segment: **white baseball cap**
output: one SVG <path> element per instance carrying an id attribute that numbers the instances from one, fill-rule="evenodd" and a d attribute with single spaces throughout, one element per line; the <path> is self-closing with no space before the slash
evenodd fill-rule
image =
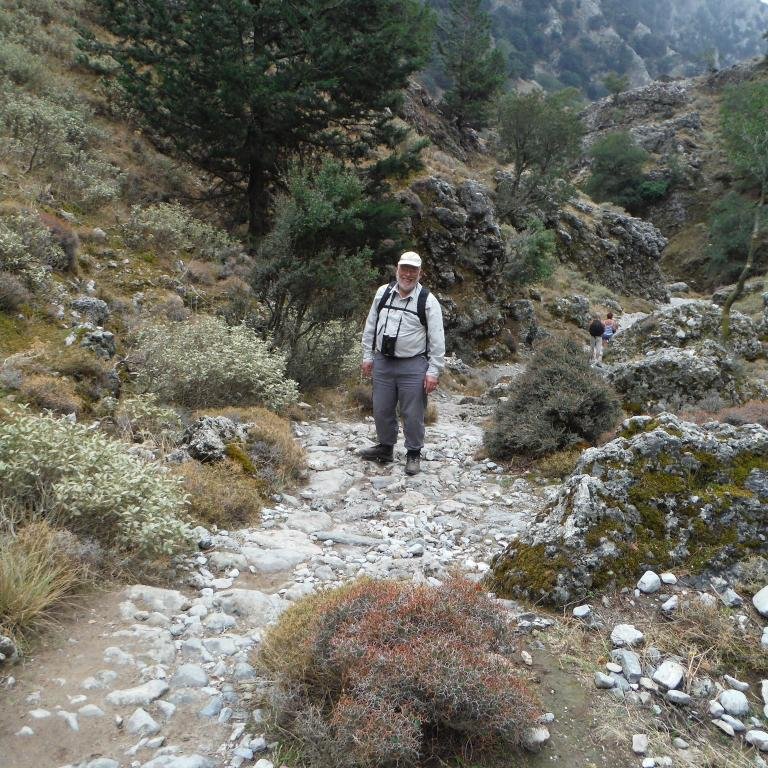
<path id="1" fill-rule="evenodd" d="M 407 251 L 402 254 L 399 259 L 398 265 L 406 265 L 421 268 L 422 264 L 421 257 L 415 252 L 411 251 Z"/>

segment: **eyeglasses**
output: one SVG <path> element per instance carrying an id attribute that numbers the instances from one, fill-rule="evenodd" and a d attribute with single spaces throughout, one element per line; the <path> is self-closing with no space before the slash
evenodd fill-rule
<path id="1" fill-rule="evenodd" d="M 420 272 L 420 268 L 414 266 L 406 265 L 398 265 L 398 270 L 405 275 L 411 275 L 416 276 Z"/>

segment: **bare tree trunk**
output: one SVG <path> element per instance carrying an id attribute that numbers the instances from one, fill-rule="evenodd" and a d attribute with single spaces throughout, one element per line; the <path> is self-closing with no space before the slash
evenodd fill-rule
<path id="1" fill-rule="evenodd" d="M 730 337 L 730 309 L 740 296 L 747 278 L 752 268 L 759 235 L 762 216 L 762 211 L 765 200 L 765 184 L 761 188 L 760 198 L 755 211 L 752 230 L 750 238 L 746 262 L 733 289 L 727 298 L 723 307 L 721 331 L 724 340 L 728 341 Z"/>

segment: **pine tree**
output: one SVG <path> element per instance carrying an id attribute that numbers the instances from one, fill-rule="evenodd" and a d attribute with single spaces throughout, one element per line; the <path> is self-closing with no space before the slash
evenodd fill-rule
<path id="1" fill-rule="evenodd" d="M 452 85 L 444 96 L 443 105 L 444 111 L 455 120 L 459 128 L 467 127 L 482 128 L 487 124 L 490 100 L 502 87 L 506 79 L 506 67 L 502 53 L 497 49 L 492 48 L 490 29 L 491 24 L 489 15 L 481 9 L 482 0 L 450 0 L 445 24 L 442 30 L 444 39 L 438 47 Z"/>
<path id="2" fill-rule="evenodd" d="M 95 0 L 116 42 L 83 41 L 84 48 L 111 55 L 119 64 L 119 83 L 151 133 L 169 143 L 184 157 L 212 174 L 229 194 L 244 195 L 251 235 L 266 231 L 272 199 L 282 173 L 292 156 L 324 151 L 356 160 L 368 157 L 375 146 L 396 147 L 406 134 L 392 119 L 408 77 L 423 65 L 430 46 L 432 15 L 416 0 L 151 0 Z"/>

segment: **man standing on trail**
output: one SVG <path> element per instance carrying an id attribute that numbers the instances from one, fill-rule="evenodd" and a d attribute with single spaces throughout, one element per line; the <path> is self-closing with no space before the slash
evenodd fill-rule
<path id="1" fill-rule="evenodd" d="M 385 463 L 393 461 L 393 449 L 398 433 L 397 407 L 399 403 L 407 453 L 405 472 L 410 476 L 420 472 L 420 454 L 423 446 L 425 429 L 424 420 L 428 394 L 437 389 L 439 376 L 444 366 L 445 345 L 442 312 L 439 302 L 419 281 L 421 274 L 421 257 L 409 250 L 401 255 L 396 270 L 396 279 L 377 290 L 367 318 L 362 340 L 363 352 L 362 372 L 365 377 L 373 376 L 373 408 L 378 444 L 361 452 L 361 458 Z"/>

